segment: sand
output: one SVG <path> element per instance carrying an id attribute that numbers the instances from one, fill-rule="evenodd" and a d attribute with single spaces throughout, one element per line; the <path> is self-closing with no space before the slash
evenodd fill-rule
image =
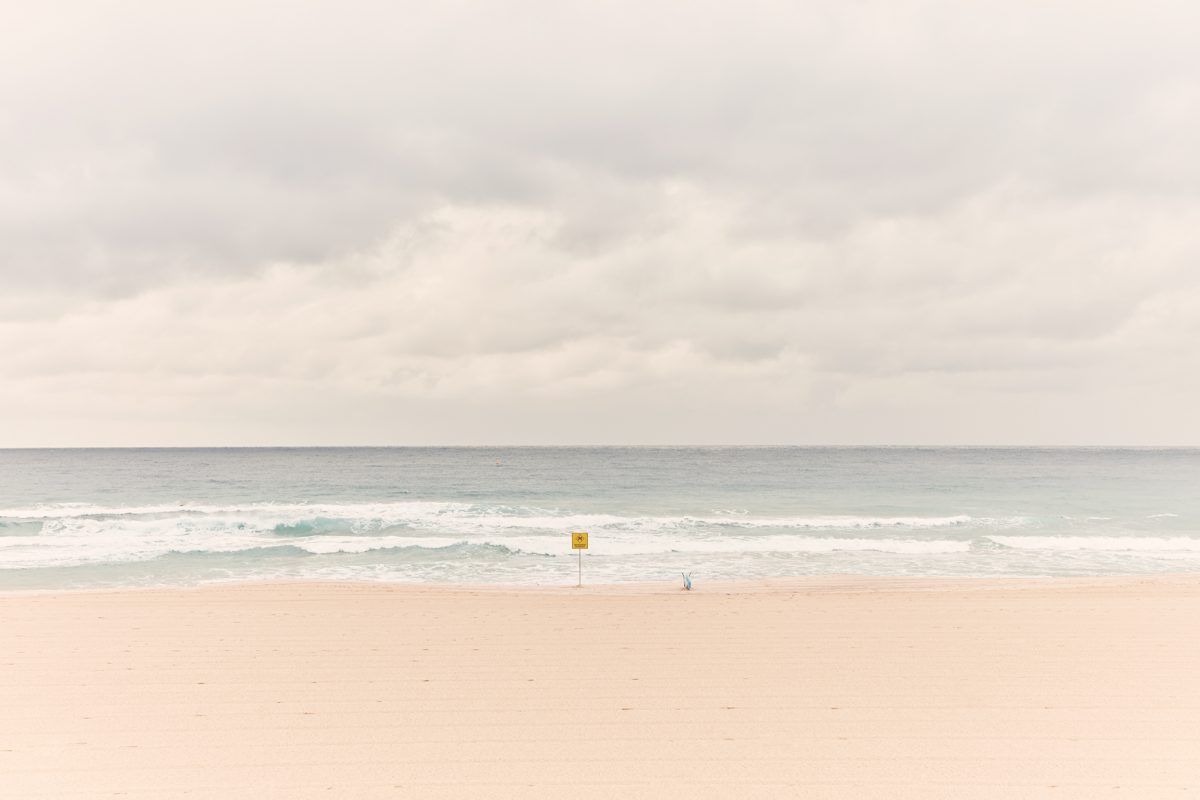
<path id="1" fill-rule="evenodd" d="M 680 591 L 673 586 L 547 590 L 389 587 L 376 585 L 266 584 L 188 589 L 0 596 L 0 797 L 372 798 L 376 797 L 749 798 L 1182 797 L 1200 789 L 1200 577 L 1091 581 L 916 581 L 818 580 Z"/>

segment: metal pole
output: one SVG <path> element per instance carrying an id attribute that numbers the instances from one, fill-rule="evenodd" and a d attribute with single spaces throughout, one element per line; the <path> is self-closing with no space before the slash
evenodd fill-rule
<path id="1" fill-rule="evenodd" d="M 581 587 L 582 583 L 582 548 L 578 552 L 578 580 L 577 587 Z"/>

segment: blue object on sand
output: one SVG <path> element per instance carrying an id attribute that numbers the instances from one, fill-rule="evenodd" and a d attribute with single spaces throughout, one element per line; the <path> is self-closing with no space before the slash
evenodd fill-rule
<path id="1" fill-rule="evenodd" d="M 690 573 L 681 573 L 683 576 L 684 586 L 683 588 L 690 591 L 692 588 L 692 581 Z"/>

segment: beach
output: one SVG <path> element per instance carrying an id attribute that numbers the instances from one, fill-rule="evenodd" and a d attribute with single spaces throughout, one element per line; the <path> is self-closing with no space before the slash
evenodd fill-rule
<path id="1" fill-rule="evenodd" d="M 0 597 L 0 795 L 13 798 L 108 797 L 834 797 L 1177 797 L 1200 791 L 1199 577 L 1145 576 L 1089 579 L 926 579 L 835 577 L 699 585 L 690 593 L 670 584 L 561 588 L 310 583 L 266 583 L 98 592 L 9 593 Z"/>

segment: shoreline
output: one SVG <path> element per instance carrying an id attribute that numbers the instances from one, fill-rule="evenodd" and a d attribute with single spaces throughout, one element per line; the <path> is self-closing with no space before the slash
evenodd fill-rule
<path id="1" fill-rule="evenodd" d="M 889 576 L 846 574 L 814 575 L 735 580 L 697 581 L 690 594 L 929 592 L 979 590 L 1078 589 L 1123 587 L 1200 587 L 1199 571 L 1076 576 Z M 210 581 L 197 584 L 60 588 L 0 589 L 0 599 L 55 595 L 105 595 L 127 593 L 199 592 L 225 589 L 287 587 L 335 587 L 386 592 L 485 593 L 548 595 L 570 594 L 627 595 L 687 593 L 678 581 L 637 581 L 575 585 L 561 584 L 414 582 L 357 580 L 269 579 Z"/>
<path id="2" fill-rule="evenodd" d="M 690 594 L 673 585 L 524 587 L 292 582 L 221 584 L 190 588 L 18 593 L 0 595 L 0 626 L 7 638 L 0 666 L 0 773 L 15 798 L 71 798 L 434 797 L 764 797 L 871 798 L 1160 797 L 1200 791 L 1200 682 L 1187 680 L 1200 660 L 1194 621 L 1200 614 L 1200 575 L 1073 579 L 811 579 L 699 586 Z"/>

